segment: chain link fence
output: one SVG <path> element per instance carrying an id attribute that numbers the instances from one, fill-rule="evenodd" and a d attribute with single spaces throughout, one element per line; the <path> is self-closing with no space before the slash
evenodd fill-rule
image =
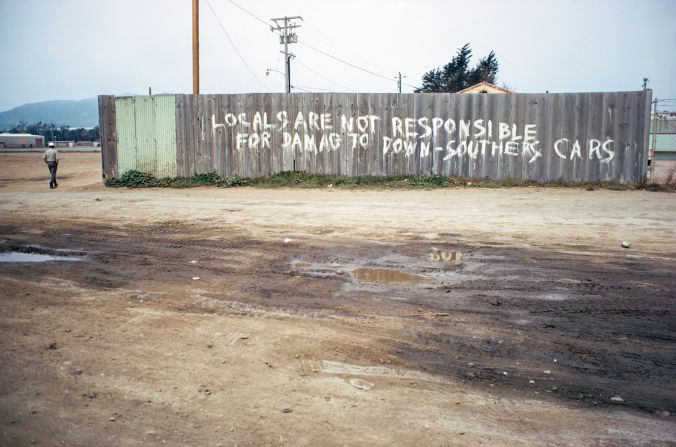
<path id="1" fill-rule="evenodd" d="M 676 184 L 676 99 L 668 99 L 664 100 L 656 99 L 653 102 L 653 110 L 651 116 L 649 150 L 649 162 L 648 179 L 650 183 L 671 184 Z"/>

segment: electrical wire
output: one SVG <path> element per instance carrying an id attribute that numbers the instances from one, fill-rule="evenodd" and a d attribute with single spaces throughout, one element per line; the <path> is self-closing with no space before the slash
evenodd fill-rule
<path id="1" fill-rule="evenodd" d="M 356 65 L 313 46 L 299 40 L 298 42 L 313 50 L 337 61 L 377 77 L 391 81 L 392 81 L 392 78 Z M 271 25 L 267 22 L 232 0 L 225 0 L 256 20 L 268 27 L 272 29 Z M 315 74 L 327 81 L 346 90 L 353 90 L 329 79 L 301 62 L 296 57 L 296 61 Z M 328 36 L 315 27 L 311 26 L 316 32 L 328 38 Z M 418 87 L 402 82 L 402 84 L 414 89 L 418 89 Z M 207 0 L 207 2 L 211 9 L 211 6 Z"/>
<path id="2" fill-rule="evenodd" d="M 311 34 L 314 33 L 325 41 L 329 45 L 330 49 L 340 51 L 344 46 L 339 43 L 326 33 L 321 30 L 320 28 L 315 26 L 309 22 L 304 23 L 304 25 Z M 369 66 L 377 71 L 384 72 L 388 72 L 397 71 L 390 68 L 385 68 L 374 64 L 359 57 L 359 55 L 355 54 L 350 57 L 356 59 L 358 63 L 362 65 Z"/>
<path id="3" fill-rule="evenodd" d="M 243 57 L 232 40 L 230 36 L 221 22 L 213 8 L 209 0 L 206 0 L 207 4 L 212 12 L 217 22 L 227 38 L 229 42 L 242 62 L 246 67 L 257 82 L 267 91 L 269 91 L 268 87 L 256 76 L 254 72 Z"/>
<path id="4" fill-rule="evenodd" d="M 324 76 L 307 65 L 305 64 L 296 57 L 295 59 L 294 57 L 295 61 L 296 62 L 318 76 L 332 84 L 333 84 L 341 88 L 349 91 L 353 91 L 354 90 L 350 88 L 336 82 Z"/>
<path id="5" fill-rule="evenodd" d="M 325 92 L 331 92 L 331 90 L 329 90 L 318 88 L 310 87 L 306 86 L 302 87 L 294 85 L 290 86 L 294 89 L 297 89 L 308 93 Z M 307 89 L 311 89 L 312 90 L 307 90 Z"/>
<path id="6" fill-rule="evenodd" d="M 314 93 L 311 91 L 307 90 L 303 88 L 292 85 L 291 88 L 294 89 L 300 90 L 308 93 Z"/>
<path id="7" fill-rule="evenodd" d="M 372 71 L 356 65 L 349 62 L 345 60 L 332 55 L 311 45 L 299 40 L 297 41 L 307 47 L 337 61 L 372 75 L 389 81 L 393 81 L 393 79 L 389 77 Z"/>
<path id="8" fill-rule="evenodd" d="M 227 1 L 247 14 L 262 23 L 268 27 L 271 27 L 271 25 L 263 19 L 262 19 L 249 11 L 232 0 L 225 0 Z"/>

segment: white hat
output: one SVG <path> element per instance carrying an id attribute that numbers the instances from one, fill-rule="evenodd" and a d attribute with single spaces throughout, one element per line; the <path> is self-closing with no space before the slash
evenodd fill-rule
<path id="1" fill-rule="evenodd" d="M 55 147 L 55 146 L 54 142 L 49 142 L 48 145 L 48 147 Z"/>

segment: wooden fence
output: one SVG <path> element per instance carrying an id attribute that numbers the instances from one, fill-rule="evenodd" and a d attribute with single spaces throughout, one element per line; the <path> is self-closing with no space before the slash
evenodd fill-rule
<path id="1" fill-rule="evenodd" d="M 163 155 L 163 171 L 149 172 L 161 176 L 167 172 L 184 177 L 212 171 L 222 176 L 261 176 L 293 170 L 319 174 L 362 175 L 438 174 L 471 178 L 513 178 L 542 180 L 643 182 L 646 176 L 651 90 L 631 92 L 539 94 L 348 94 L 325 93 L 210 95 L 177 95 L 121 98 L 100 95 L 99 102 L 104 177 L 117 177 L 129 169 L 154 170 L 147 162 L 149 153 L 175 151 L 175 165 L 168 167 Z M 166 129 L 171 129 L 173 141 L 158 140 L 157 135 L 166 135 Z M 125 108 L 124 120 L 115 114 L 119 108 Z M 174 104 L 174 114 L 167 113 L 166 103 Z M 117 164 L 118 159 L 126 160 L 124 168 Z M 159 102 L 155 109 L 149 102 Z M 147 112 L 160 109 L 157 115 Z"/>

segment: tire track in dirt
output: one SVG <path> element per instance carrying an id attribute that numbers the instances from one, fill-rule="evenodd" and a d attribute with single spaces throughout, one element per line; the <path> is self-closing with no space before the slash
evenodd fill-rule
<path id="1" fill-rule="evenodd" d="M 517 249 L 500 245 L 459 243 L 451 238 L 439 241 L 403 241 L 397 244 L 370 243 L 365 241 L 308 239 L 286 243 L 255 240 L 227 229 L 168 221 L 144 226 L 127 226 L 122 230 L 105 226 L 58 228 L 64 236 L 57 247 L 49 236 L 18 231 L 16 226 L 2 225 L 0 231 L 5 247 L 35 243 L 89 253 L 89 260 L 78 266 L 3 267 L 4 274 L 27 281 L 60 275 L 83 287 L 112 291 L 143 291 L 151 303 L 176 312 L 236 314 L 278 318 L 351 318 L 356 326 L 369 320 L 369 329 L 379 333 L 382 347 L 396 359 L 393 367 L 438 380 L 452 379 L 492 393 L 541 399 L 558 399 L 574 405 L 610 405 L 649 411 L 676 411 L 676 394 L 665 387 L 676 369 L 674 344 L 676 321 L 673 313 L 676 290 L 672 261 L 567 253 L 541 249 Z M 357 280 L 354 273 L 359 268 L 387 269 L 430 279 L 423 284 Z M 349 356 L 361 351 L 354 345 L 340 358 L 323 358 L 314 370 L 339 371 L 338 363 L 369 369 L 368 350 L 351 363 Z M 460 261 L 438 261 L 433 255 L 436 251 L 463 253 Z M 611 398 L 622 395 L 622 404 Z M 204 237 L 218 231 L 217 237 Z"/>

